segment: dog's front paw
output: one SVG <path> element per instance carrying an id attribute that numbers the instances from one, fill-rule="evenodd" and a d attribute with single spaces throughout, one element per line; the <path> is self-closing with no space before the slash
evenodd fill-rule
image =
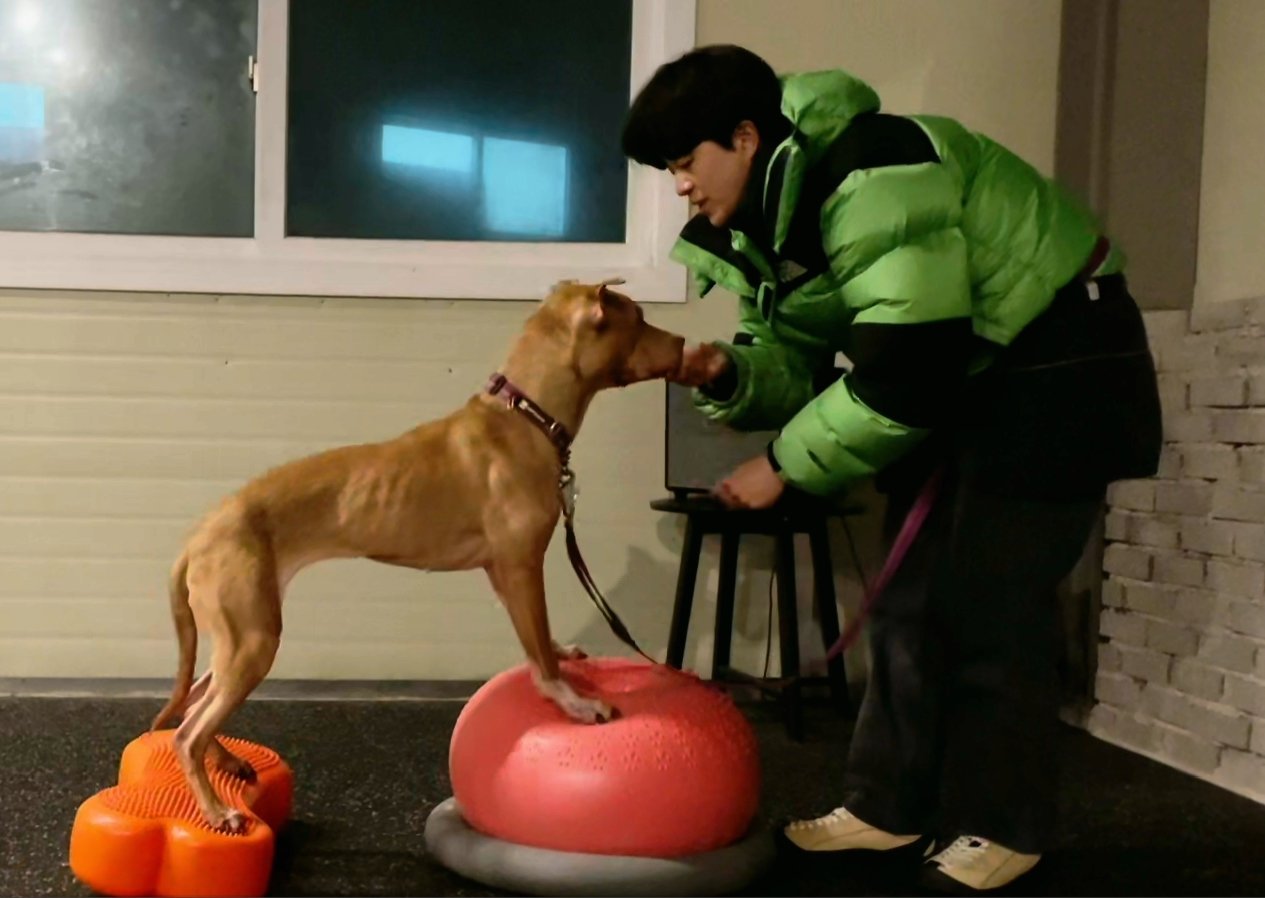
<path id="1" fill-rule="evenodd" d="M 605 723 L 615 719 L 618 715 L 618 711 L 600 700 L 575 696 L 573 700 L 563 706 L 563 710 L 573 719 L 579 722 L 591 724 L 598 723 Z"/>
<path id="2" fill-rule="evenodd" d="M 587 653 L 579 646 L 575 644 L 561 645 L 554 643 L 554 648 L 556 656 L 561 660 L 582 660 L 588 658 Z"/>
<path id="3" fill-rule="evenodd" d="M 537 685 L 542 694 L 557 705 L 569 718 L 584 723 L 603 723 L 615 719 L 618 715 L 617 711 L 601 700 L 579 695 L 562 677 L 551 680 L 538 680 Z"/>

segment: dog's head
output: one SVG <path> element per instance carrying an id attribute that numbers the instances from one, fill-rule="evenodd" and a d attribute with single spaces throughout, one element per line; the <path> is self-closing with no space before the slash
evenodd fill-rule
<path id="1" fill-rule="evenodd" d="M 593 285 L 565 281 L 555 284 L 537 316 L 545 325 L 560 332 L 568 347 L 571 365 L 581 380 L 599 389 L 665 377 L 680 367 L 684 345 L 684 338 L 647 324 L 641 307 L 629 297 L 609 288 L 624 281 L 616 279 Z"/>

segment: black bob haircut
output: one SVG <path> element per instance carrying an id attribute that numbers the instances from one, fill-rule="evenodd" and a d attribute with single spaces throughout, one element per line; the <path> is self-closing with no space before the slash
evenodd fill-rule
<path id="1" fill-rule="evenodd" d="M 736 45 L 702 46 L 660 66 L 635 98 L 626 117 L 621 140 L 624 155 L 640 163 L 662 170 L 671 162 L 689 154 L 699 143 L 709 140 L 731 149 L 733 132 L 742 121 L 749 120 L 756 126 L 762 142 L 779 142 L 790 130 L 790 124 L 781 112 L 781 83 L 771 66 L 756 54 Z"/>

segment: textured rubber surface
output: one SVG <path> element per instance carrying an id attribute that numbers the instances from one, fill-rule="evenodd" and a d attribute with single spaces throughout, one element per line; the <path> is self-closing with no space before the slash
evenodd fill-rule
<path id="1" fill-rule="evenodd" d="M 515 844 L 572 853 L 668 858 L 702 855 L 740 840 L 750 829 L 760 797 L 760 758 L 753 729 L 728 695 L 690 674 L 638 660 L 600 658 L 563 662 L 563 675 L 580 694 L 600 698 L 618 711 L 619 717 L 602 725 L 573 722 L 535 687 L 526 664 L 500 673 L 478 690 L 462 710 L 450 739 L 449 768 L 453 792 L 467 822 L 478 832 Z"/>
<path id="2" fill-rule="evenodd" d="M 761 874 L 773 861 L 776 847 L 770 831 L 760 826 L 732 845 L 687 857 L 659 858 L 565 852 L 511 843 L 479 833 L 467 824 L 455 799 L 450 798 L 433 809 L 426 821 L 424 839 L 429 853 L 446 867 L 467 878 L 497 888 L 524 894 L 567 896 L 662 896 L 717 895 L 737 892 Z"/>
<path id="3" fill-rule="evenodd" d="M 267 889 L 275 846 L 274 833 L 289 819 L 294 781 L 291 770 L 273 750 L 239 739 L 220 737 L 228 749 L 254 766 L 257 776 L 254 785 L 226 773 L 207 761 L 212 783 L 226 803 L 245 812 L 249 822 L 244 834 L 231 834 L 211 829 L 202 818 L 171 747 L 172 729 L 142 735 L 127 745 L 121 757 L 118 784 L 87 799 L 77 811 L 70 838 L 70 866 L 75 875 L 93 890 L 106 895 L 207 896 L 262 896 Z"/>

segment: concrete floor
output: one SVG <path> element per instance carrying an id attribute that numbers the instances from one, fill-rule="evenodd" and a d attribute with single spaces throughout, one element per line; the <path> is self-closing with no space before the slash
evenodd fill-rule
<path id="1" fill-rule="evenodd" d="M 428 858 L 421 835 L 428 811 L 449 795 L 445 751 L 460 702 L 254 701 L 243 707 L 229 733 L 276 748 L 296 772 L 294 820 L 280 840 L 270 892 L 280 895 L 499 895 L 449 872 Z M 1010 895 L 1264 895 L 1265 887 L 1265 807 L 1068 728 L 1058 749 L 1064 755 L 1064 808 L 1060 844 Z M 146 728 L 159 700 L 0 698 L 3 762 L 0 766 L 0 896 L 91 894 L 70 874 L 66 844 L 77 805 L 90 795 L 113 783 L 122 746 Z M 809 708 L 807 742 L 790 743 L 770 706 L 743 705 L 760 736 L 766 782 L 762 815 L 771 820 L 822 812 L 836 803 L 827 784 L 839 781 L 849 726 L 822 708 Z M 789 895 L 899 895 L 916 893 L 912 870 L 827 858 L 811 863 L 788 857 L 747 893 Z"/>

